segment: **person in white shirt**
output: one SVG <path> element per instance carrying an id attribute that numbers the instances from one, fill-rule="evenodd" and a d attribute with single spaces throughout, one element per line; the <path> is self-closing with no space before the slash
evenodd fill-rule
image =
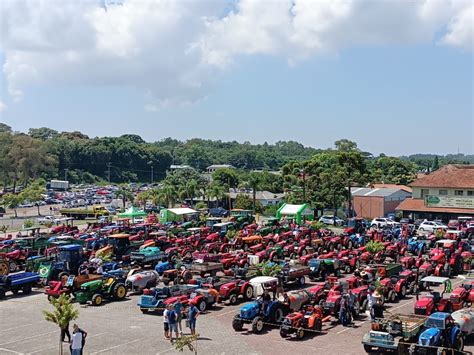
<path id="1" fill-rule="evenodd" d="M 72 339 L 71 346 L 71 355 L 80 355 L 82 354 L 83 340 L 83 334 L 80 330 L 77 324 L 74 324 L 73 329 Z"/>
<path id="2" fill-rule="evenodd" d="M 167 309 L 165 309 L 163 313 L 164 329 L 164 338 L 168 340 L 169 340 L 170 337 L 169 332 L 169 327 L 168 316 L 169 310 Z"/>

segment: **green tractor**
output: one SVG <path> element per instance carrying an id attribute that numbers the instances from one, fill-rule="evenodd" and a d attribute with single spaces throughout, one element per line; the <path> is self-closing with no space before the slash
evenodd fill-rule
<path id="1" fill-rule="evenodd" d="M 76 300 L 81 304 L 85 304 L 89 302 L 95 306 L 99 306 L 103 303 L 104 299 L 119 301 L 119 300 L 123 300 L 126 296 L 127 291 L 124 283 L 120 282 L 116 278 L 112 277 L 108 277 L 102 279 L 90 281 L 82 284 L 80 290 L 74 294 Z"/>

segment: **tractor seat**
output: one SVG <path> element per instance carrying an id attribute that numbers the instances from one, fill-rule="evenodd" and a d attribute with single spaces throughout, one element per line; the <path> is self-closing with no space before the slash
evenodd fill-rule
<path id="1" fill-rule="evenodd" d="M 441 297 L 440 293 L 436 291 L 434 292 L 432 292 L 433 297 L 433 301 L 436 303 L 438 303 L 440 301 Z"/>
<path id="2" fill-rule="evenodd" d="M 466 291 L 471 291 L 472 287 L 472 284 L 464 284 L 463 287 Z"/>

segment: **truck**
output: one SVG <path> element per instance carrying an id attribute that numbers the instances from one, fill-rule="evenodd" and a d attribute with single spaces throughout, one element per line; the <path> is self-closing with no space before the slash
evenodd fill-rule
<path id="1" fill-rule="evenodd" d="M 32 287 L 36 285 L 40 281 L 40 277 L 38 273 L 32 272 L 23 272 L 2 276 L 0 276 L 0 299 L 3 299 L 8 291 L 9 291 L 16 295 L 21 290 L 23 294 L 30 294 L 32 290 Z"/>
<path id="2" fill-rule="evenodd" d="M 81 220 L 89 218 L 97 219 L 102 216 L 109 216 L 109 211 L 103 206 L 92 206 L 92 208 L 81 208 L 73 209 L 75 208 L 65 209 L 60 209 L 60 213 L 65 216 L 70 217 Z"/>
<path id="3" fill-rule="evenodd" d="M 60 190 L 65 191 L 69 189 L 69 181 L 61 180 L 51 180 L 47 185 L 46 187 L 49 189 L 54 190 Z"/>
<path id="4" fill-rule="evenodd" d="M 399 347 L 399 342 L 415 343 L 423 327 L 427 316 L 415 315 L 410 315 L 394 314 L 387 318 L 379 319 L 372 323 L 372 328 L 363 338 L 362 342 L 364 349 L 368 354 L 376 350 L 382 352 L 397 351 Z"/>

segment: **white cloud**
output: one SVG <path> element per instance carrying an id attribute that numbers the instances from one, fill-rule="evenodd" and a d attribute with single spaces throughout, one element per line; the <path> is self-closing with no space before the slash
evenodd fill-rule
<path id="1" fill-rule="evenodd" d="M 286 0 L 260 1 L 252 0 L 228 1 L 123 0 L 123 5 L 107 6 L 106 12 L 102 0 L 63 1 L 37 0 L 3 1 L 0 10 L 1 51 L 6 59 L 3 68 L 7 83 L 7 91 L 14 100 L 20 100 L 27 85 L 68 85 L 125 86 L 136 87 L 151 95 L 153 103 L 144 109 L 179 103 L 188 103 L 204 98 L 217 74 L 241 56 L 264 55 L 282 56 L 295 63 L 310 56 L 333 52 L 349 46 L 434 43 L 441 32 L 440 44 L 472 50 L 472 2 L 468 0 L 383 1 L 363 0 Z"/>

